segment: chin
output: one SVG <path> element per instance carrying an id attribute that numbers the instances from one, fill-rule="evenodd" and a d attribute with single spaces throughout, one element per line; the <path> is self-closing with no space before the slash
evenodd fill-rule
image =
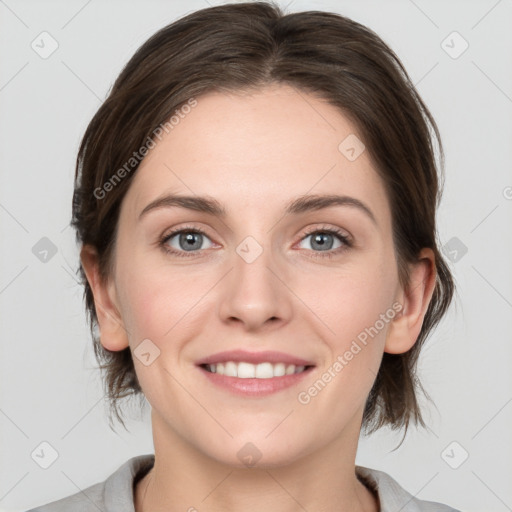
<path id="1" fill-rule="evenodd" d="M 265 438 L 267 431 L 260 431 L 259 436 L 244 435 L 230 439 L 224 443 L 216 443 L 215 450 L 212 451 L 212 445 L 209 446 L 206 454 L 218 462 L 233 467 L 241 469 L 249 469 L 254 468 L 263 469 L 267 469 L 285 466 L 292 463 L 305 454 L 305 449 L 307 443 L 292 442 L 289 435 L 284 438 L 275 433 L 275 438 Z"/>

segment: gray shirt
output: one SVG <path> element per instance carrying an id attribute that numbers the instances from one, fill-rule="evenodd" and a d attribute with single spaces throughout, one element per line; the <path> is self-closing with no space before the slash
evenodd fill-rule
<path id="1" fill-rule="evenodd" d="M 154 463 L 154 454 L 147 454 L 134 457 L 128 460 L 104 481 L 93 485 L 78 493 L 33 509 L 27 512 L 135 512 L 134 503 L 134 484 L 151 469 Z M 380 512 L 461 512 L 448 506 L 435 502 L 420 500 L 416 498 L 403 489 L 391 476 L 384 472 L 356 465 L 356 473 L 362 482 L 377 492 L 380 503 Z"/>

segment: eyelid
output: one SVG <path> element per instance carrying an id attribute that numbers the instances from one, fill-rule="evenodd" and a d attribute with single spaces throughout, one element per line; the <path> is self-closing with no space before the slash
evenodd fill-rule
<path id="1" fill-rule="evenodd" d="M 183 231 L 190 231 L 199 232 L 209 237 L 207 229 L 191 223 L 186 223 L 183 225 L 179 225 L 175 227 L 167 229 L 163 233 L 160 238 L 167 238 Z"/>
<path id="2" fill-rule="evenodd" d="M 308 227 L 299 240 L 299 241 L 303 240 L 305 237 L 318 232 L 326 232 L 333 233 L 338 236 L 342 237 L 353 243 L 353 238 L 351 234 L 346 230 L 337 226 L 325 224 L 322 225 L 309 228 Z"/>
<path id="3" fill-rule="evenodd" d="M 204 228 L 190 224 L 186 224 L 175 227 L 165 231 L 159 238 L 159 243 L 166 243 L 170 239 L 179 234 L 190 231 L 191 232 L 198 233 L 208 238 L 212 243 L 212 244 L 216 245 L 212 238 Z M 197 253 L 198 251 L 194 251 Z"/>
<path id="4" fill-rule="evenodd" d="M 307 250 L 310 258 L 317 259 L 330 259 L 338 257 L 355 247 L 353 236 L 345 230 L 337 226 L 325 225 L 312 227 L 306 230 L 296 244 L 300 243 L 310 236 L 316 233 L 326 233 L 339 239 L 341 246 L 334 249 L 330 249 L 325 251 L 321 251 Z"/>
<path id="5" fill-rule="evenodd" d="M 299 239 L 295 242 L 294 246 L 301 242 L 313 234 L 321 232 L 327 233 L 339 239 L 342 245 L 335 249 L 331 249 L 324 251 L 317 251 L 307 250 L 312 254 L 314 258 L 322 257 L 331 258 L 353 247 L 354 243 L 352 235 L 345 230 L 336 226 L 323 224 L 319 226 L 313 226 L 303 231 Z M 210 239 L 213 245 L 218 245 L 210 236 L 205 229 L 189 223 L 184 225 L 179 225 L 165 232 L 159 239 L 158 243 L 165 252 L 178 256 L 191 257 L 198 256 L 208 249 L 201 249 L 193 251 L 187 251 L 171 248 L 166 244 L 170 239 L 182 233 L 188 231 L 197 233 Z"/>
<path id="6" fill-rule="evenodd" d="M 346 230 L 333 225 L 321 224 L 323 225 L 310 227 L 305 229 L 297 241 L 302 241 L 306 237 L 316 232 L 323 231 L 332 232 L 346 238 L 352 242 L 354 237 Z M 160 240 L 169 238 L 183 231 L 196 231 L 206 236 L 211 239 L 212 238 L 205 229 L 193 224 L 187 224 L 183 225 L 180 225 L 174 228 L 167 230 L 160 236 Z"/>

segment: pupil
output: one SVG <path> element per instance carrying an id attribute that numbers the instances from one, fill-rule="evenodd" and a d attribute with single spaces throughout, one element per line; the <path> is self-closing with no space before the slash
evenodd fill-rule
<path id="1" fill-rule="evenodd" d="M 198 234 L 191 233 L 187 233 L 187 234 L 182 235 L 181 241 L 183 241 L 183 236 L 184 238 L 186 243 L 185 244 L 185 248 L 186 250 L 190 250 L 195 248 L 199 248 L 194 246 L 194 237 L 198 237 Z M 199 246 L 200 248 L 200 244 L 199 242 Z"/>
<path id="2" fill-rule="evenodd" d="M 330 237 L 331 235 L 324 233 L 319 233 L 321 234 L 317 234 L 314 238 L 314 243 L 318 243 L 320 248 L 326 248 L 327 245 L 329 249 L 330 247 L 330 245 L 325 242 L 325 237 Z"/>

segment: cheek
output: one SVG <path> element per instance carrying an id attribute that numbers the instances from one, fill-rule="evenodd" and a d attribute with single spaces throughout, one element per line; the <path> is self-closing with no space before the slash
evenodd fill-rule
<path id="1" fill-rule="evenodd" d="M 390 320 L 394 312 L 392 308 L 397 281 L 397 277 L 392 265 L 383 265 L 378 261 L 368 262 L 368 264 L 361 263 L 337 272 L 332 272 L 314 276 L 301 284 L 304 301 L 312 304 L 311 308 L 322 321 L 330 335 L 329 339 L 336 340 L 334 348 L 341 350 L 352 340 L 358 337 L 363 338 L 366 330 L 376 326 L 379 334 L 372 330 L 373 337 L 384 337 Z M 383 315 L 385 316 L 384 325 L 382 321 Z"/>
<path id="2" fill-rule="evenodd" d="M 385 257 L 386 251 L 377 251 L 372 254 L 368 254 L 343 270 L 325 275 L 316 275 L 314 279 L 303 282 L 302 293 L 314 307 L 310 307 L 321 320 L 323 336 L 327 356 L 323 364 L 323 371 L 313 389 L 305 390 L 304 402 L 315 399 L 317 408 L 327 407 L 335 401 L 336 414 L 342 419 L 362 406 L 378 372 L 384 349 L 386 336 L 391 322 L 395 315 L 393 307 L 397 281 L 397 276 L 393 261 Z M 324 387 L 329 389 L 323 392 Z"/>
<path id="3" fill-rule="evenodd" d="M 136 345 L 142 340 L 148 338 L 162 349 L 165 341 L 173 337 L 174 333 L 183 330 L 189 319 L 193 317 L 193 310 L 194 306 L 205 292 L 204 280 L 195 277 L 191 278 L 184 269 L 171 269 L 159 263 L 155 264 L 141 258 L 134 257 L 123 265 L 119 265 L 119 276 L 123 276 L 120 280 L 119 288 L 123 319 L 127 328 L 132 346 Z"/>
<path id="4" fill-rule="evenodd" d="M 148 267 L 138 266 L 138 272 L 125 280 L 122 289 L 122 315 L 127 328 L 137 376 L 144 393 L 151 404 L 165 404 L 168 399 L 177 403 L 182 399 L 180 389 L 174 382 L 169 373 L 173 374 L 179 363 L 180 354 L 189 339 L 198 335 L 201 329 L 197 317 L 199 298 L 206 293 L 204 280 L 190 278 L 185 272 L 160 269 L 141 270 Z M 150 358 L 148 366 L 138 355 L 144 352 L 150 352 Z M 143 340 L 151 340 L 150 344 L 140 345 Z"/>
<path id="5" fill-rule="evenodd" d="M 395 312 L 392 306 L 394 299 L 394 282 L 393 273 L 389 271 L 383 272 L 381 266 L 374 264 L 357 270 L 353 268 L 343 274 L 338 273 L 327 278 L 313 280 L 315 286 L 304 286 L 303 293 L 315 306 L 311 308 L 321 321 L 326 357 L 315 381 L 311 382 L 309 387 L 303 388 L 298 398 L 299 403 L 319 412 L 329 410 L 332 418 L 337 418 L 330 425 L 331 433 L 335 435 L 340 426 L 348 422 L 350 417 L 363 407 L 378 372 L 384 348 L 386 334 Z"/>

